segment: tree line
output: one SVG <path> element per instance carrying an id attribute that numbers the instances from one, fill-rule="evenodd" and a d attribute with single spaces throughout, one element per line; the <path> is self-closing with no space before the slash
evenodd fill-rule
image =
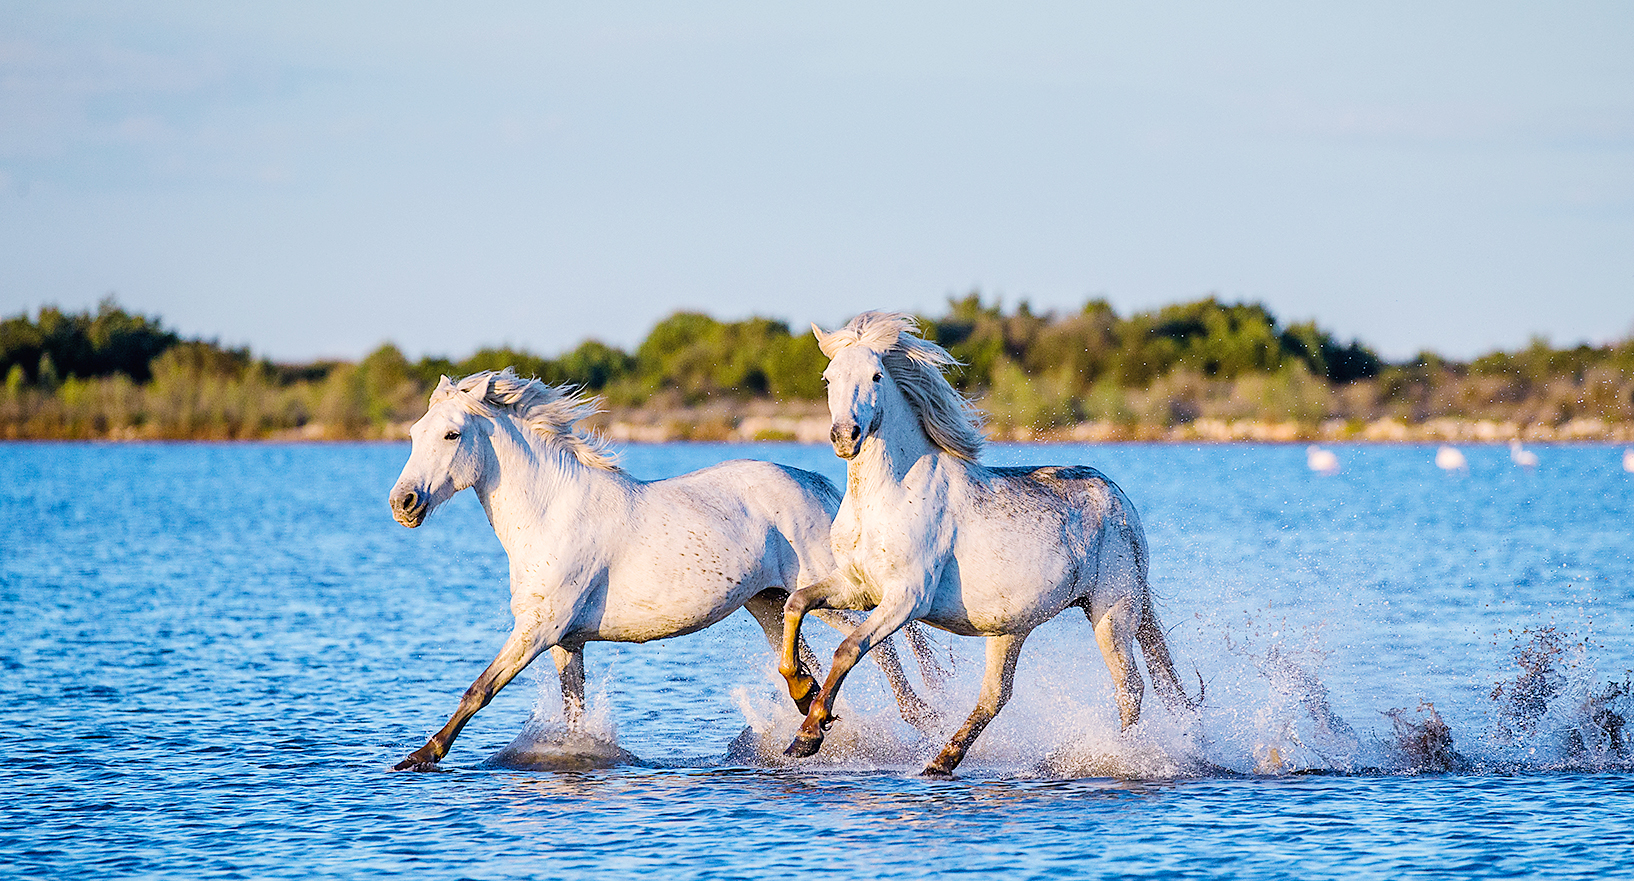
<path id="1" fill-rule="evenodd" d="M 1088 422 L 1130 426 L 1171 426 L 1205 418 L 1306 424 L 1447 418 L 1557 425 L 1572 419 L 1634 422 L 1634 337 L 1610 345 L 1557 348 L 1540 339 L 1517 351 L 1496 351 L 1464 363 L 1429 353 L 1391 364 L 1358 340 L 1341 340 L 1312 321 L 1285 325 L 1260 303 L 1225 303 L 1214 297 L 1123 315 L 1102 299 L 1072 311 L 1035 312 L 1025 301 L 1010 310 L 973 293 L 949 300 L 943 314 L 921 316 L 924 333 L 964 362 L 952 381 L 991 412 L 994 426 L 1042 431 Z M 632 352 L 591 340 L 553 358 L 507 348 L 483 348 L 462 360 L 428 356 L 412 362 L 395 345 L 383 345 L 361 360 L 281 364 L 214 341 L 182 338 L 156 317 L 130 313 L 110 297 L 82 314 L 46 307 L 0 321 L 0 438 L 259 438 L 275 436 L 359 438 L 391 435 L 418 416 L 438 378 L 509 366 L 552 383 L 574 383 L 605 397 L 612 408 L 684 411 L 761 401 L 811 409 L 823 396 L 824 359 L 810 333 L 767 317 L 722 322 L 700 312 L 680 311 L 660 321 Z"/>

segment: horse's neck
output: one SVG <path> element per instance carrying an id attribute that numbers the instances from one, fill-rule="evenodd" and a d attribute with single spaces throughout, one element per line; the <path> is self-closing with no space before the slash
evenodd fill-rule
<path id="1" fill-rule="evenodd" d="M 856 456 L 848 464 L 848 492 L 863 495 L 892 495 L 900 493 L 912 472 L 929 468 L 941 472 L 948 463 L 940 460 L 954 458 L 931 442 L 921 426 L 917 415 L 893 383 L 886 386 L 881 404 L 885 415 L 879 430 L 864 441 Z"/>
<path id="2" fill-rule="evenodd" d="M 492 436 L 493 466 L 484 470 L 484 478 L 474 487 L 490 522 L 514 561 L 522 547 L 541 549 L 541 533 L 568 538 L 582 534 L 592 524 L 584 522 L 593 511 L 618 511 L 633 490 L 634 481 L 622 473 L 593 468 L 579 463 L 570 451 L 552 447 L 534 433 L 505 418 L 499 418 Z M 552 528 L 571 523 L 572 529 Z"/>

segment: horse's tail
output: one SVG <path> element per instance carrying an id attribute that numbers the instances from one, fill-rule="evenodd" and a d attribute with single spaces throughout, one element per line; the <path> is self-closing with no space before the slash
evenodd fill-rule
<path id="1" fill-rule="evenodd" d="M 1201 707 L 1206 694 L 1206 688 L 1199 673 L 1199 695 L 1195 702 L 1186 693 L 1179 680 L 1168 648 L 1165 634 L 1148 595 L 1144 610 L 1136 631 L 1136 637 L 1142 649 L 1157 694 L 1171 710 L 1195 711 Z"/>
<path id="2" fill-rule="evenodd" d="M 1172 710 L 1194 711 L 1202 705 L 1203 687 L 1199 676 L 1200 693 L 1195 703 L 1187 694 L 1176 673 L 1163 628 L 1157 617 L 1150 586 L 1148 545 L 1138 512 L 1130 501 L 1114 483 L 1098 472 L 1086 467 L 1079 473 L 1103 483 L 1110 492 L 1110 503 L 1106 511 L 1100 536 L 1098 586 L 1116 585 L 1110 592 L 1110 597 L 1130 598 L 1142 608 L 1134 635 L 1140 646 L 1157 695 Z M 1090 614 L 1091 606 L 1085 605 L 1085 612 Z M 1138 704 L 1138 692 L 1134 697 Z"/>
<path id="3" fill-rule="evenodd" d="M 1121 515 L 1122 529 L 1108 531 L 1104 540 L 1122 539 L 1132 557 L 1138 597 L 1142 600 L 1142 610 L 1135 634 L 1143 654 L 1157 694 L 1171 710 L 1194 711 L 1201 707 L 1207 689 L 1199 674 L 1199 695 L 1195 703 L 1187 694 L 1176 673 L 1163 628 L 1156 614 L 1149 578 L 1149 553 L 1145 535 L 1138 513 L 1133 505 L 1116 485 L 1097 473 L 1112 488 L 1116 506 Z"/>

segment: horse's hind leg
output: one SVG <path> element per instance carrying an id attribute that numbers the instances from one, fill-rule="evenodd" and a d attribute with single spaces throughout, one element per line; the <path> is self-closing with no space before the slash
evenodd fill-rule
<path id="1" fill-rule="evenodd" d="M 460 732 L 474 714 L 491 702 L 492 698 L 538 655 L 543 649 L 531 629 L 524 629 L 519 625 L 512 632 L 496 657 L 485 670 L 464 693 L 454 713 L 444 727 L 431 737 L 425 745 L 394 766 L 394 770 L 427 770 L 443 758 Z"/>
<path id="2" fill-rule="evenodd" d="M 1090 608 L 1086 610 L 1092 624 L 1099 647 L 1111 675 L 1122 727 L 1126 729 L 1135 724 L 1140 713 L 1144 684 L 1136 665 L 1133 647 L 1137 631 L 1138 615 L 1131 607 L 1135 602 L 1126 595 L 1107 608 Z"/>
<path id="3" fill-rule="evenodd" d="M 570 728 L 577 728 L 582 721 L 586 706 L 584 668 L 582 648 L 578 650 L 570 650 L 561 646 L 556 646 L 551 649 L 552 657 L 559 674 L 564 708 L 564 719 Z"/>
<path id="4" fill-rule="evenodd" d="M 901 631 L 910 648 L 925 683 L 935 689 L 940 689 L 954 672 L 952 651 L 944 650 L 947 657 L 947 667 L 943 666 L 942 661 L 938 657 L 938 646 L 928 635 L 924 626 L 919 621 L 910 621 Z"/>
<path id="5" fill-rule="evenodd" d="M 987 639 L 986 666 L 982 687 L 976 707 L 966 721 L 933 761 L 928 764 L 922 773 L 928 776 L 949 776 L 964 757 L 969 747 L 1011 697 L 1014 673 L 1021 648 L 1028 632 L 995 635 Z"/>

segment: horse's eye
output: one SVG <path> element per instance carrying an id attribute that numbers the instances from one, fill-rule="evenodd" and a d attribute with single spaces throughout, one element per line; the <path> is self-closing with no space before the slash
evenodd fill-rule
<path id="1" fill-rule="evenodd" d="M 882 378 L 882 373 L 877 372 L 872 376 L 872 381 L 876 383 L 880 382 Z"/>
<path id="2" fill-rule="evenodd" d="M 450 430 L 445 435 L 445 440 L 452 441 L 458 440 L 460 436 L 459 432 L 456 430 Z"/>

